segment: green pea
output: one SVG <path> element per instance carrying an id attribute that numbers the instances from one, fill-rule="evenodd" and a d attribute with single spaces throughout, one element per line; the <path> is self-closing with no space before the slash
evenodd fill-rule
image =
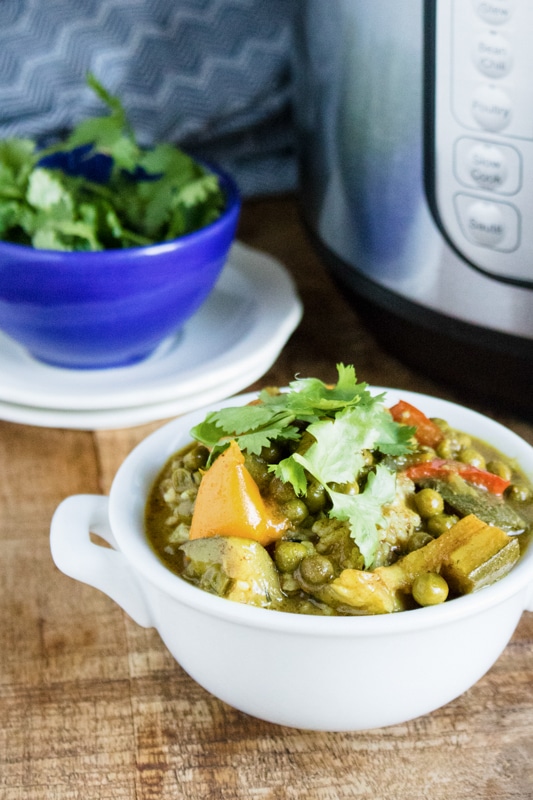
<path id="1" fill-rule="evenodd" d="M 302 500 L 296 498 L 283 505 L 283 511 L 285 515 L 293 524 L 297 525 L 303 522 L 308 517 L 309 513 L 308 507 L 306 505 Z"/>
<path id="2" fill-rule="evenodd" d="M 472 441 L 471 437 L 467 434 L 462 432 L 455 432 L 455 439 L 458 448 L 463 450 L 470 447 Z"/>
<path id="3" fill-rule="evenodd" d="M 275 501 L 281 504 L 290 502 L 296 498 L 296 494 L 292 485 L 283 481 L 276 477 L 271 479 L 269 492 Z"/>
<path id="4" fill-rule="evenodd" d="M 486 469 L 486 462 L 484 456 L 474 448 L 468 447 L 461 450 L 458 455 L 458 460 L 466 464 L 482 469 Z"/>
<path id="5" fill-rule="evenodd" d="M 437 454 L 440 458 L 449 459 L 454 457 L 455 451 L 451 441 L 448 437 L 445 437 L 437 446 L 436 450 Z"/>
<path id="6" fill-rule="evenodd" d="M 426 524 L 427 530 L 430 535 L 434 537 L 438 537 L 459 521 L 459 517 L 455 515 L 442 513 L 429 518 Z"/>
<path id="7" fill-rule="evenodd" d="M 246 468 L 261 491 L 265 492 L 270 484 L 272 477 L 268 469 L 268 464 L 262 457 L 245 453 L 245 464 Z"/>
<path id="8" fill-rule="evenodd" d="M 280 443 L 275 441 L 271 441 L 269 445 L 262 448 L 261 453 L 261 458 L 269 464 L 274 464 L 279 462 L 282 457 L 283 453 L 283 449 Z"/>
<path id="9" fill-rule="evenodd" d="M 348 482 L 342 483 L 332 482 L 330 485 L 332 490 L 336 492 L 348 495 L 355 495 L 359 493 L 359 487 L 358 482 L 354 481 L 352 482 Z"/>
<path id="10" fill-rule="evenodd" d="M 431 572 L 418 575 L 413 582 L 412 589 L 412 593 L 413 597 L 418 604 L 422 606 L 428 606 L 437 605 L 443 602 L 447 599 L 449 591 L 448 585 L 444 578 L 439 574 Z"/>
<path id="11" fill-rule="evenodd" d="M 274 557 L 276 565 L 281 572 L 288 573 L 292 573 L 298 567 L 300 563 L 309 553 L 309 548 L 305 543 L 286 541 L 279 541 L 275 548 Z"/>
<path id="12" fill-rule="evenodd" d="M 435 417 L 432 418 L 432 420 L 442 431 L 442 432 L 446 434 L 449 430 L 450 432 L 450 427 L 449 423 L 445 420 L 441 418 Z"/>
<path id="13" fill-rule="evenodd" d="M 191 471 L 183 467 L 178 467 L 171 472 L 172 484 L 177 493 L 181 495 L 184 492 L 195 488 L 196 486 Z"/>
<path id="14" fill-rule="evenodd" d="M 298 582 L 291 573 L 281 573 L 280 578 L 280 586 L 282 591 L 285 595 L 292 596 L 298 594 L 301 590 L 300 584 Z"/>
<path id="15" fill-rule="evenodd" d="M 514 483 L 507 489 L 506 496 L 510 499 L 522 503 L 528 502 L 531 497 L 531 491 L 527 485 L 519 483 Z"/>
<path id="16" fill-rule="evenodd" d="M 369 467 L 374 465 L 375 459 L 374 455 L 372 451 L 368 449 L 364 449 L 361 454 L 363 457 L 363 461 L 364 465 Z"/>
<path id="17" fill-rule="evenodd" d="M 444 509 L 444 502 L 442 497 L 439 492 L 431 488 L 424 488 L 415 494 L 414 500 L 418 513 L 424 518 L 429 518 L 442 513 Z"/>
<path id="18" fill-rule="evenodd" d="M 296 452 L 302 455 L 304 455 L 307 451 L 316 441 L 315 437 L 306 430 L 302 434 L 296 448 Z"/>
<path id="19" fill-rule="evenodd" d="M 404 459 L 406 466 L 423 462 L 429 462 L 435 459 L 435 451 L 428 449 L 424 449 L 420 448 L 422 449 L 417 450 L 415 454 L 411 456 L 406 456 Z"/>
<path id="20" fill-rule="evenodd" d="M 307 556 L 300 562 L 299 570 L 301 577 L 305 583 L 314 586 L 319 586 L 331 580 L 334 576 L 334 570 L 332 562 L 326 556 L 317 554 L 311 556 Z"/>
<path id="21" fill-rule="evenodd" d="M 305 501 L 310 513 L 315 514 L 324 509 L 327 501 L 327 495 L 324 485 L 315 480 L 309 483 L 306 494 Z"/>
<path id="22" fill-rule="evenodd" d="M 185 468 L 191 471 L 194 471 L 205 467 L 209 456 L 209 450 L 204 446 L 199 444 L 186 453 L 183 458 L 183 463 Z"/>
<path id="23" fill-rule="evenodd" d="M 445 458 L 455 458 L 460 451 L 470 447 L 471 443 L 471 438 L 466 434 L 450 429 L 443 440 L 438 444 L 436 449 L 438 457 Z"/>
<path id="24" fill-rule="evenodd" d="M 488 471 L 502 478 L 502 479 L 510 481 L 512 477 L 512 470 L 510 466 L 504 462 L 500 460 L 492 460 L 487 463 L 486 467 Z"/>
<path id="25" fill-rule="evenodd" d="M 409 538 L 407 544 L 407 551 L 410 552 L 417 550 L 424 546 L 430 542 L 433 541 L 433 537 L 427 533 L 423 531 L 414 531 Z"/>

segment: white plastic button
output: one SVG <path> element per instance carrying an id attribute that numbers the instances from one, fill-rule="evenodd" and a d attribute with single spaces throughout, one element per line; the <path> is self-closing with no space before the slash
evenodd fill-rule
<path id="1" fill-rule="evenodd" d="M 487 130 L 494 131 L 499 131 L 507 127 L 511 119 L 511 101 L 507 93 L 499 87 L 492 85 L 484 85 L 477 88 L 473 97 L 471 107 L 474 118 L 481 126 Z"/>
<path id="2" fill-rule="evenodd" d="M 461 184 L 483 190 L 491 190 L 497 194 L 512 195 L 520 191 L 522 184 L 522 162 L 521 155 L 515 147 L 498 142 L 466 136 L 458 139 L 454 145 L 454 174 Z"/>
<path id="3" fill-rule="evenodd" d="M 474 0 L 474 8 L 481 19 L 492 25 L 501 25 L 507 23 L 511 16 L 514 3 L 513 0 Z"/>
<path id="4" fill-rule="evenodd" d="M 473 145 L 467 155 L 467 168 L 471 180 L 481 188 L 498 191 L 504 184 L 508 174 L 507 161 L 504 151 L 498 146 L 479 142 Z"/>
<path id="5" fill-rule="evenodd" d="M 485 32 L 479 36 L 475 44 L 473 56 L 475 64 L 479 71 L 491 78 L 497 78 L 504 77 L 510 72 L 512 65 L 512 57 L 508 40 L 502 35 L 495 31 L 491 30 Z"/>
<path id="6" fill-rule="evenodd" d="M 472 203 L 467 210 L 465 222 L 468 233 L 472 239 L 480 244 L 491 247 L 495 246 L 504 238 L 506 231 L 503 216 L 498 206 L 493 202 L 479 200 Z"/>

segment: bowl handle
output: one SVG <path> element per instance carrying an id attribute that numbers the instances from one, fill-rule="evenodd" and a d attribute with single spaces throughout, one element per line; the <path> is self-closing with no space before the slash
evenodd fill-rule
<path id="1" fill-rule="evenodd" d="M 150 611 L 140 583 L 123 555 L 118 548 L 110 527 L 108 513 L 109 497 L 98 495 L 75 495 L 65 499 L 57 508 L 51 521 L 50 542 L 52 557 L 56 565 L 64 574 L 81 581 L 103 592 L 120 605 L 133 620 L 143 627 L 153 627 Z M 94 542 L 90 536 L 91 532 L 102 538 L 110 547 Z"/>

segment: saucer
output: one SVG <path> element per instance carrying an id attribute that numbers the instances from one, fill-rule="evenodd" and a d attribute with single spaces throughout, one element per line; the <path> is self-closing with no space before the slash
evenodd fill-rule
<path id="1" fill-rule="evenodd" d="M 275 361 L 284 345 L 301 320 L 303 309 L 292 279 L 282 264 L 270 256 L 237 242 L 233 246 L 227 263 L 215 288 L 207 301 L 177 336 L 163 343 L 153 355 L 142 363 L 126 367 L 103 370 L 71 370 L 54 367 L 37 361 L 23 348 L 8 337 L 0 333 L 0 419 L 28 424 L 72 428 L 124 427 L 180 414 L 242 390 L 261 377 Z"/>
<path id="2" fill-rule="evenodd" d="M 42 427 L 84 430 L 94 430 L 117 429 L 135 426 L 184 414 L 238 393 L 259 379 L 268 370 L 275 357 L 270 361 L 256 364 L 256 371 L 250 371 L 218 386 L 190 395 L 159 403 L 119 408 L 88 410 L 76 410 L 41 408 L 0 401 L 0 420 Z"/>

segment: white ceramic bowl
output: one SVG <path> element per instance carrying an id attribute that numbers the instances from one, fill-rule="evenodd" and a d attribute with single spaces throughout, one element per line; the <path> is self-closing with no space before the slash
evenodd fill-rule
<path id="1" fill-rule="evenodd" d="M 322 617 L 291 614 L 247 606 L 206 593 L 172 574 L 155 556 L 142 530 L 145 501 L 155 478 L 169 456 L 190 441 L 189 429 L 206 415 L 206 409 L 173 420 L 140 443 L 120 466 L 108 497 L 84 494 L 67 498 L 56 510 L 51 527 L 51 548 L 55 563 L 65 574 L 98 588 L 114 600 L 141 626 L 154 626 L 177 661 L 202 687 L 237 709 L 262 719 L 287 726 L 327 731 L 360 730 L 400 723 L 435 710 L 466 691 L 489 670 L 508 643 L 524 610 L 533 611 L 533 546 L 529 548 L 515 569 L 498 583 L 473 594 L 437 606 L 371 617 Z M 387 390 L 390 405 L 402 398 L 491 444 L 518 461 L 529 478 L 533 479 L 533 448 L 518 436 L 487 417 L 445 401 L 404 391 Z M 90 530 L 103 536 L 115 549 L 100 547 L 89 539 Z M 216 404 L 212 409 L 249 402 L 251 394 Z"/>

